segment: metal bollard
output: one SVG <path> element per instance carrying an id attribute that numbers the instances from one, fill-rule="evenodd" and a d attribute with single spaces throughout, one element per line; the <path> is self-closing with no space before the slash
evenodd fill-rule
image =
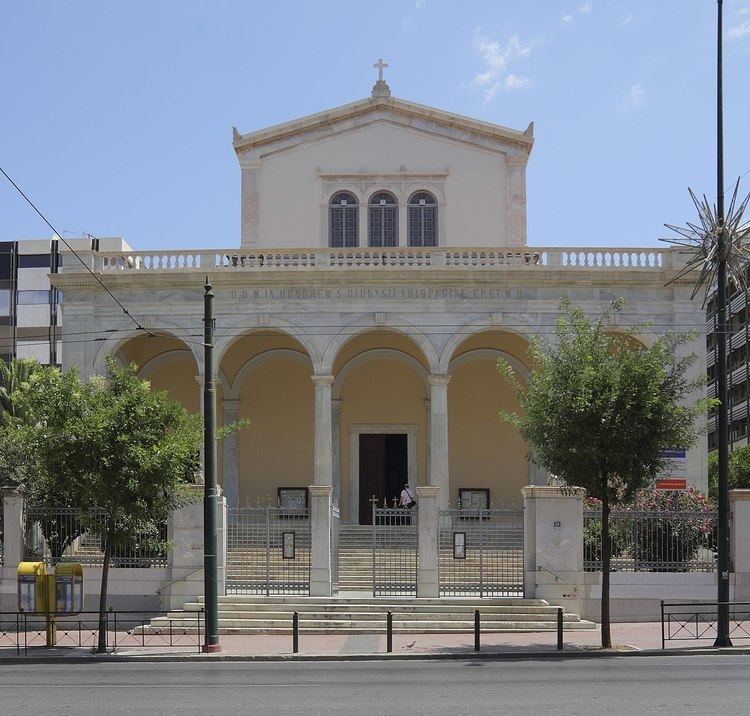
<path id="1" fill-rule="evenodd" d="M 392 653 L 392 635 L 393 626 L 392 617 L 392 612 L 388 610 L 387 615 L 387 653 Z"/>
<path id="2" fill-rule="evenodd" d="M 474 615 L 474 651 L 479 653 L 480 649 L 480 614 L 477 608 Z"/>
<path id="3" fill-rule="evenodd" d="M 295 611 L 293 614 L 293 622 L 292 626 L 293 632 L 293 653 L 298 653 L 299 649 L 299 619 L 298 612 Z"/>
<path id="4" fill-rule="evenodd" d="M 563 608 L 559 607 L 557 614 L 557 650 L 562 651 L 564 647 L 563 634 Z"/>

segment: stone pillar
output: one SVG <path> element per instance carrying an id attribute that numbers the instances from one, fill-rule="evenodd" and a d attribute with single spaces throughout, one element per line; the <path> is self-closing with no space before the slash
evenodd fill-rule
<path id="1" fill-rule="evenodd" d="M 239 502 L 239 461 L 238 438 L 236 432 L 224 437 L 222 444 L 222 487 L 226 505 L 233 507 L 237 506 Z M 224 399 L 221 404 L 223 415 L 223 425 L 228 425 L 239 420 L 240 399 Z"/>
<path id="2" fill-rule="evenodd" d="M 450 496 L 449 469 L 448 420 L 448 393 L 447 389 L 450 379 L 450 375 L 445 374 L 429 375 L 428 380 L 430 387 L 430 426 L 429 431 L 430 443 L 429 466 L 430 485 L 440 488 L 439 497 L 439 509 L 447 509 Z"/>
<path id="3" fill-rule="evenodd" d="M 14 573 L 13 579 L 15 580 L 15 571 L 19 562 L 23 561 L 24 555 L 24 518 L 25 490 L 13 487 L 2 487 L 3 498 L 4 530 L 3 544 L 4 556 L 4 565 L 6 569 L 12 569 Z"/>
<path id="4" fill-rule="evenodd" d="M 417 486 L 418 520 L 418 564 L 417 597 L 439 597 L 438 570 L 438 535 L 439 509 L 438 505 L 440 488 L 435 486 Z"/>
<path id="5" fill-rule="evenodd" d="M 585 595 L 583 567 L 583 501 L 586 493 L 582 488 L 539 486 L 525 486 L 522 490 L 524 501 L 524 591 L 527 598 L 545 599 L 579 613 L 583 612 Z"/>
<path id="6" fill-rule="evenodd" d="M 314 484 L 309 486 L 310 504 L 311 539 L 310 592 L 310 596 L 323 596 L 328 597 L 332 595 L 331 544 L 331 499 L 333 489 L 331 485 L 324 485 Z"/>
<path id="7" fill-rule="evenodd" d="M 261 160 L 240 157 L 241 173 L 241 248 L 254 248 L 259 246 L 260 242 L 260 169 L 262 164 Z"/>
<path id="8" fill-rule="evenodd" d="M 341 485 L 340 430 L 340 419 L 341 399 L 331 399 L 332 426 L 332 464 L 333 504 L 340 505 L 341 497 Z"/>
<path id="9" fill-rule="evenodd" d="M 315 485 L 332 485 L 332 451 L 333 447 L 332 426 L 332 414 L 331 395 L 334 377 L 330 375 L 312 375 L 315 388 L 315 405 L 314 448 L 315 452 L 313 481 Z"/>
<path id="10" fill-rule="evenodd" d="M 431 403 L 430 399 L 425 399 L 424 403 L 427 415 L 426 422 L 426 430 L 425 441 L 427 458 L 426 463 L 426 480 L 427 484 L 431 484 L 431 468 L 430 464 L 431 460 L 431 442 L 430 438 L 431 408 Z"/>
<path id="11" fill-rule="evenodd" d="M 180 609 L 186 602 L 194 601 L 197 595 L 203 594 L 204 582 L 203 486 L 193 484 L 190 488 L 190 498 L 188 503 L 173 511 L 168 523 L 168 538 L 171 544 L 169 552 L 168 563 L 170 573 L 167 587 L 162 592 L 165 609 Z M 224 510 L 218 509 L 218 524 L 223 526 L 222 515 Z M 219 543 L 220 553 L 223 542 L 220 538 Z M 220 584 L 224 583 L 220 571 Z M 220 565 L 224 557 L 220 554 Z"/>
<path id="12" fill-rule="evenodd" d="M 734 601 L 750 601 L 750 490 L 746 489 L 730 490 L 731 530 L 731 553 L 734 576 Z"/>

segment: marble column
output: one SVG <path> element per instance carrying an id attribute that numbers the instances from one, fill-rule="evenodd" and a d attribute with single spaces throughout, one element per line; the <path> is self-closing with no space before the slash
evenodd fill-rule
<path id="1" fill-rule="evenodd" d="M 222 486 L 227 505 L 231 507 L 237 506 L 239 502 L 239 462 L 238 437 L 235 432 L 225 437 L 222 443 Z M 240 399 L 224 399 L 221 404 L 223 415 L 223 425 L 226 426 L 239 420 Z"/>
<path id="2" fill-rule="evenodd" d="M 332 485 L 332 455 L 333 447 L 332 424 L 332 410 L 331 397 L 334 380 L 333 375 L 313 375 L 312 379 L 315 387 L 314 444 L 314 472 L 313 481 L 315 485 Z"/>
<path id="3" fill-rule="evenodd" d="M 427 377 L 430 388 L 430 443 L 429 466 L 430 484 L 440 488 L 439 497 L 439 510 L 447 509 L 450 497 L 449 465 L 448 424 L 448 385 L 451 376 L 447 374 L 434 374 Z"/>
<path id="4" fill-rule="evenodd" d="M 331 399 L 332 425 L 332 471 L 333 493 L 333 504 L 340 505 L 341 487 L 340 443 L 340 419 L 341 399 Z"/>
<path id="5" fill-rule="evenodd" d="M 430 479 L 431 471 L 431 457 L 430 459 L 431 451 L 430 429 L 431 419 L 431 402 L 429 399 L 425 399 L 424 403 L 426 411 L 426 431 L 425 442 L 427 458 L 426 463 L 426 483 L 431 485 L 431 477 Z"/>

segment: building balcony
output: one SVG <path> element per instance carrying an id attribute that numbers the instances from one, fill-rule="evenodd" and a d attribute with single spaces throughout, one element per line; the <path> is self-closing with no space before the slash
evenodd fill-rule
<path id="1" fill-rule="evenodd" d="M 83 252 L 82 259 L 89 262 L 92 270 L 106 274 L 135 273 L 182 273 L 216 271 L 236 271 L 259 272 L 307 270 L 333 271 L 359 269 L 369 270 L 392 269 L 427 270 L 532 270 L 641 271 L 658 272 L 673 269 L 685 260 L 681 257 L 674 258 L 674 249 L 590 247 L 563 248 L 525 247 L 482 248 L 442 247 L 418 248 L 410 247 L 379 248 L 334 248 L 260 249 L 254 250 L 226 249 L 166 251 Z M 63 272 L 80 271 L 80 265 L 76 259 L 66 257 Z"/>

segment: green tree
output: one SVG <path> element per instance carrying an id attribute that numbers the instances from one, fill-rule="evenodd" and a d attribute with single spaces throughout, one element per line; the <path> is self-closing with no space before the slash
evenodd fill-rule
<path id="1" fill-rule="evenodd" d="M 750 489 L 750 445 L 735 449 L 731 452 L 729 458 L 729 489 Z M 715 452 L 709 455 L 708 464 L 709 497 L 712 501 L 716 502 L 718 498 L 718 453 Z"/>
<path id="2" fill-rule="evenodd" d="M 569 485 L 583 487 L 602 503 L 602 562 L 601 635 L 603 648 L 611 647 L 610 620 L 610 576 L 611 548 L 609 515 L 612 504 L 632 498 L 638 490 L 648 485 L 670 463 L 661 455 L 665 447 L 688 448 L 696 441 L 695 419 L 707 409 L 706 401 L 688 405 L 683 402 L 694 386 L 685 377 L 696 356 L 677 358 L 676 349 L 693 338 L 688 335 L 664 334 L 647 347 L 635 338 L 645 327 L 613 331 L 608 327 L 624 302 L 616 300 L 593 321 L 584 312 L 563 297 L 552 343 L 536 336 L 529 349 L 533 369 L 527 383 L 521 382 L 507 363 L 500 362 L 500 371 L 514 387 L 520 410 L 500 416 L 517 427 L 530 448 L 530 458 Z"/>
<path id="3" fill-rule="evenodd" d="M 118 368 L 113 359 L 108 359 L 106 376 L 96 376 L 83 383 L 75 372 L 44 371 L 33 377 L 17 399 L 27 418 L 15 430 L 14 440 L 33 454 L 40 473 L 29 483 L 32 498 L 46 503 L 79 507 L 83 529 L 100 537 L 104 553 L 99 606 L 99 652 L 106 649 L 106 612 L 109 566 L 114 552 L 133 543 L 158 545 L 160 538 L 159 528 L 180 502 L 185 484 L 195 476 L 195 456 L 202 444 L 201 416 L 188 414 L 182 405 L 168 398 L 166 392 L 152 392 L 148 382 L 138 378 L 136 365 Z"/>
<path id="4" fill-rule="evenodd" d="M 5 424 L 21 416 L 18 413 L 17 398 L 24 386 L 28 385 L 31 378 L 34 374 L 46 369 L 36 359 L 22 359 L 14 358 L 10 361 L 0 360 L 0 421 Z"/>

